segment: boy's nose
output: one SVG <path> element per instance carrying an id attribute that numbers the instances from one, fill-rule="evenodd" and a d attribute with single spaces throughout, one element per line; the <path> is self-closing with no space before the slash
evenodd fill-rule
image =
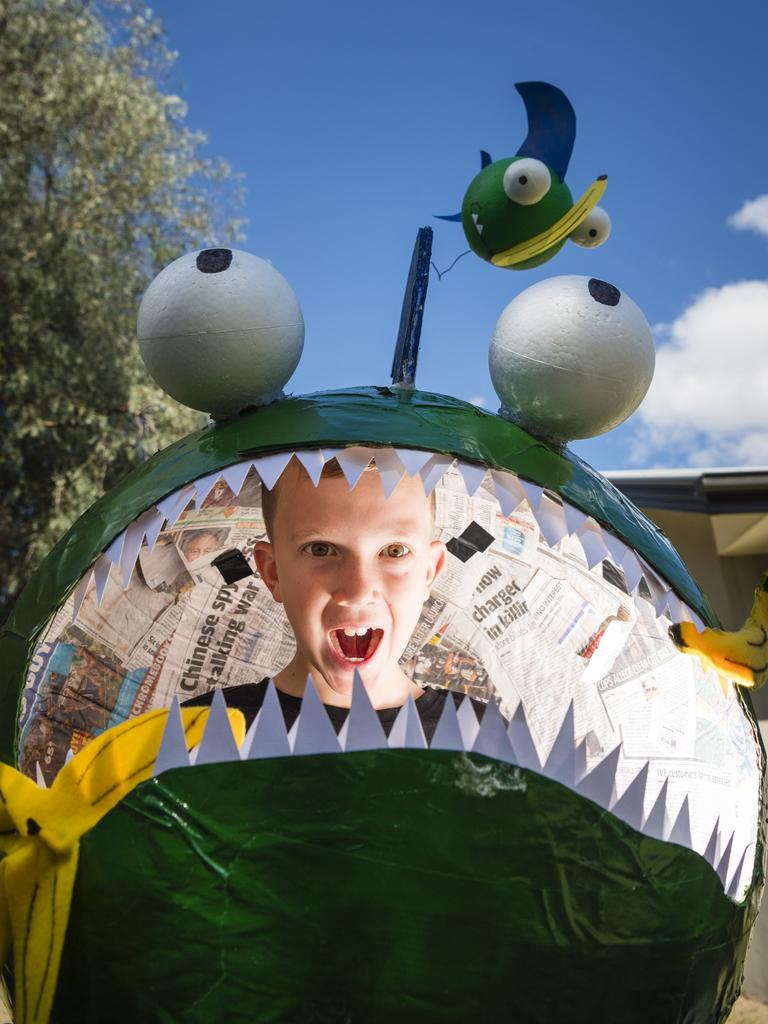
<path id="1" fill-rule="evenodd" d="M 338 604 L 347 607 L 373 603 L 377 600 L 379 588 L 376 574 L 361 559 L 349 559 L 339 571 L 334 592 L 334 598 Z"/>

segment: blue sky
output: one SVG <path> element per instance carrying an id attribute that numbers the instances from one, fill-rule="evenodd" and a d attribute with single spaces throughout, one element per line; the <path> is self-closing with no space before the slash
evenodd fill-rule
<path id="1" fill-rule="evenodd" d="M 516 294 L 542 278 L 569 273 L 604 278 L 632 296 L 654 327 L 659 356 L 656 379 L 646 404 L 625 425 L 597 439 L 573 444 L 575 451 L 598 468 L 768 463 L 768 372 L 763 372 L 768 344 L 768 203 L 746 209 L 739 228 L 727 223 L 746 203 L 768 194 L 766 124 L 768 7 L 760 0 L 722 5 L 672 0 L 639 4 L 503 3 L 255 3 L 244 0 L 160 0 L 154 5 L 179 56 L 168 85 L 188 102 L 190 126 L 207 133 L 210 153 L 222 156 L 245 177 L 248 226 L 243 248 L 271 260 L 294 286 L 307 326 L 304 357 L 287 389 L 296 393 L 348 385 L 387 383 L 415 231 L 424 224 L 435 228 L 434 260 L 443 269 L 466 247 L 460 226 L 433 220 L 433 214 L 457 211 L 484 147 L 496 159 L 514 154 L 526 134 L 526 114 L 514 82 L 548 80 L 566 91 L 577 113 L 577 137 L 566 181 L 577 196 L 602 172 L 610 177 L 603 205 L 613 220 L 613 232 L 605 246 L 591 252 L 568 243 L 557 257 L 534 271 L 503 271 L 468 255 L 443 279 L 429 282 L 417 386 L 498 407 L 487 368 L 488 341 L 498 316 Z"/>

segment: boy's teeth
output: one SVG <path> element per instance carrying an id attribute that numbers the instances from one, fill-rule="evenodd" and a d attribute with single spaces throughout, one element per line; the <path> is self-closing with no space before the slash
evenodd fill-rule
<path id="1" fill-rule="evenodd" d="M 345 636 L 355 636 L 356 634 L 356 630 L 352 628 L 344 628 L 343 632 Z"/>

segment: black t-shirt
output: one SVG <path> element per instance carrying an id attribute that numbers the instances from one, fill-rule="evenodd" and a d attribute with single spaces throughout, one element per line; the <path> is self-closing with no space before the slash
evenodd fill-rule
<path id="1" fill-rule="evenodd" d="M 431 742 L 446 700 L 450 693 L 458 707 L 464 695 L 459 693 L 427 686 L 415 703 L 427 741 Z M 265 696 L 269 679 L 263 681 L 224 688 L 224 694 L 227 706 L 242 711 L 246 720 L 246 727 L 250 726 L 261 706 Z M 302 698 L 276 690 L 287 730 L 291 728 L 301 709 Z M 349 709 L 330 705 L 323 705 L 336 732 L 340 730 L 349 713 Z M 377 710 L 377 715 L 387 736 L 400 710 L 399 706 Z M 183 702 L 184 706 L 205 706 L 212 702 L 213 690 Z M 470 697 L 478 721 L 482 720 L 485 704 Z"/>

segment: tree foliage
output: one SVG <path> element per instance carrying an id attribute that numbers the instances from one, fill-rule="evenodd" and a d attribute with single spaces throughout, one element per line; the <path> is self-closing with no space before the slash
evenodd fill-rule
<path id="1" fill-rule="evenodd" d="M 176 404 L 152 384 L 141 363 L 134 331 L 138 302 L 151 277 L 174 257 L 200 246 L 229 243 L 237 237 L 239 222 L 232 218 L 241 198 L 237 181 L 225 163 L 203 157 L 204 136 L 186 127 L 184 103 L 164 87 L 174 56 L 168 51 L 161 22 L 133 0 L 113 0 L 107 6 L 85 0 L 0 0 L 0 342 L 3 365 L 0 407 L 0 620 L 40 559 L 80 513 L 125 471 L 200 423 L 199 415 Z"/>

